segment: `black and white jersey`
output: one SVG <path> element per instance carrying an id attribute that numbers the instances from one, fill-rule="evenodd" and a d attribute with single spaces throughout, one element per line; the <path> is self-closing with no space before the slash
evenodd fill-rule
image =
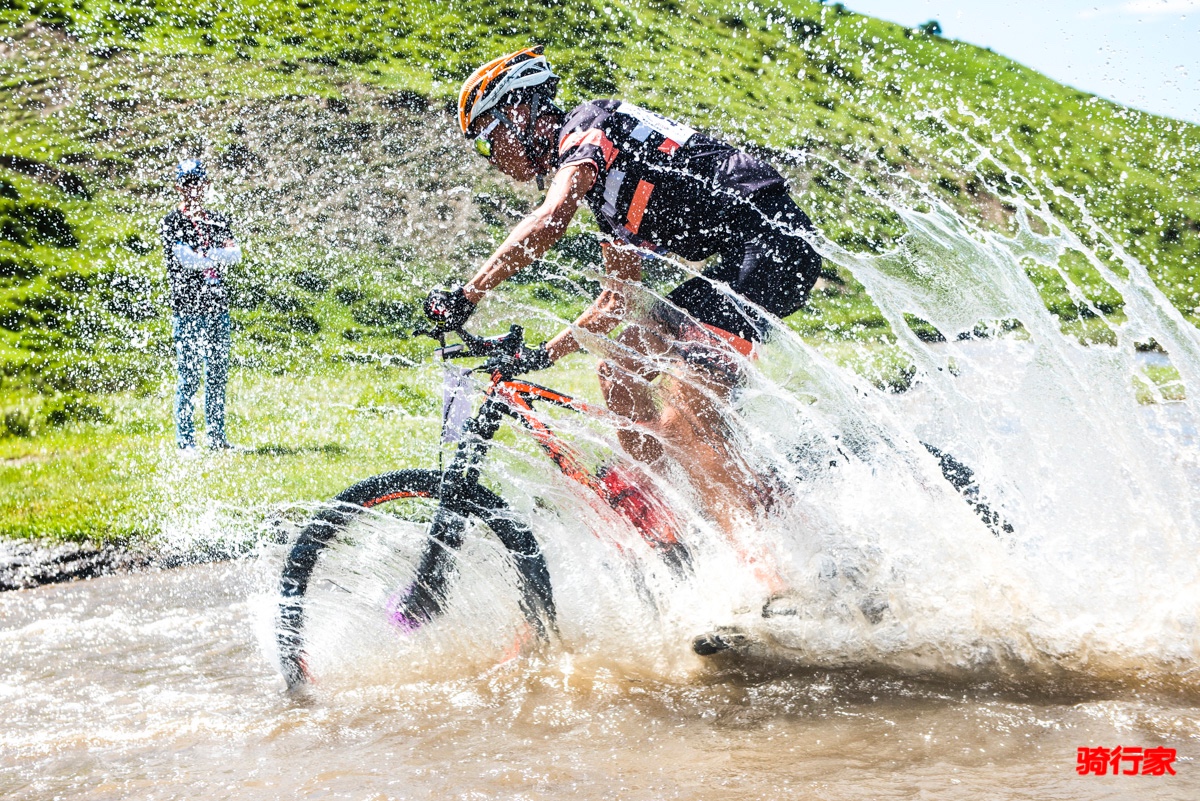
<path id="1" fill-rule="evenodd" d="M 691 260 L 703 259 L 719 251 L 727 236 L 726 222 L 750 196 L 768 187 L 784 187 L 785 181 L 774 168 L 725 143 L 658 114 L 626 102 L 605 99 L 586 102 L 570 112 L 559 132 L 559 167 L 590 161 L 597 169 L 597 180 L 585 199 L 604 231 L 612 237 L 661 252 L 672 252 Z"/>

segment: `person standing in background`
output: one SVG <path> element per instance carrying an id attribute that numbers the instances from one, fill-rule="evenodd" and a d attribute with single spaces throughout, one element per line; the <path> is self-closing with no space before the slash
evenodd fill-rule
<path id="1" fill-rule="evenodd" d="M 200 385 L 202 370 L 205 383 L 204 399 L 207 445 L 212 450 L 231 449 L 225 433 L 225 399 L 231 341 L 231 324 L 224 269 L 241 261 L 241 250 L 234 237 L 227 216 L 204 207 L 204 198 L 210 182 L 200 160 L 190 159 L 177 164 L 175 186 L 181 197 L 180 205 L 162 220 L 161 231 L 173 318 L 173 327 L 178 377 L 175 411 L 178 447 L 185 453 L 194 453 L 196 448 L 193 399 Z"/>

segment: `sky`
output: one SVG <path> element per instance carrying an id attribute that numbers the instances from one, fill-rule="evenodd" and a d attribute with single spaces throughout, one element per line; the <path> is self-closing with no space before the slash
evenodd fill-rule
<path id="1" fill-rule="evenodd" d="M 941 24 L 943 36 L 987 47 L 1071 87 L 1149 112 L 1200 123 L 1200 0 L 845 0 L 845 5 L 853 11 L 912 27 L 934 18 Z"/>

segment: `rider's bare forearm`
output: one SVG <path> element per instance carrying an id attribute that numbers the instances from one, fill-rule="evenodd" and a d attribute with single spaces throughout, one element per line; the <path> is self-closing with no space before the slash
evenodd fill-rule
<path id="1" fill-rule="evenodd" d="M 475 304 L 488 292 L 545 254 L 562 235 L 570 221 L 570 216 L 563 220 L 551 210 L 540 208 L 520 222 L 505 241 L 464 287 L 466 298 Z"/>
<path id="2" fill-rule="evenodd" d="M 629 301 L 628 293 L 633 285 L 641 279 L 642 269 L 642 256 L 636 249 L 618 245 L 604 247 L 605 286 L 600 295 L 575 323 L 577 327 L 598 335 L 604 335 L 613 330 L 625 316 Z M 562 332 L 548 343 L 547 348 L 552 361 L 580 349 L 581 345 L 573 335 L 570 328 Z"/>
<path id="3" fill-rule="evenodd" d="M 623 292 L 606 288 L 597 299 L 575 322 L 575 326 L 597 335 L 604 335 L 612 331 L 624 317 L 626 304 Z M 551 359 L 555 361 L 563 356 L 581 349 L 581 345 L 573 334 L 571 329 L 565 329 L 548 343 L 546 347 Z"/>
<path id="4" fill-rule="evenodd" d="M 584 196 L 595 182 L 595 167 L 588 163 L 566 166 L 557 172 L 542 205 L 518 224 L 505 241 L 464 287 L 464 294 L 469 301 L 476 304 L 488 292 L 545 254 L 566 230 Z"/>

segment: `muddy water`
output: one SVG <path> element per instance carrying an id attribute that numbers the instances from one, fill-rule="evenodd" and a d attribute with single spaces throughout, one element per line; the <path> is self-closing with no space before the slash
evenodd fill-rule
<path id="1" fill-rule="evenodd" d="M 984 678 L 952 683 L 850 672 L 748 673 L 735 666 L 695 663 L 667 679 L 627 673 L 593 656 L 581 661 L 562 651 L 530 655 L 478 671 L 406 683 L 375 668 L 298 699 L 286 695 L 277 672 L 260 646 L 266 560 L 98 580 L 0 595 L 0 797 L 16 799 L 321 798 L 698 798 L 1062 798 L 1200 798 L 1200 708 L 1195 700 L 1141 692 L 1135 685 L 1086 687 L 1047 680 L 998 687 Z M 1083 746 L 1170 746 L 1179 750 L 1175 776 L 1083 777 L 1075 772 L 1076 748 Z"/>

